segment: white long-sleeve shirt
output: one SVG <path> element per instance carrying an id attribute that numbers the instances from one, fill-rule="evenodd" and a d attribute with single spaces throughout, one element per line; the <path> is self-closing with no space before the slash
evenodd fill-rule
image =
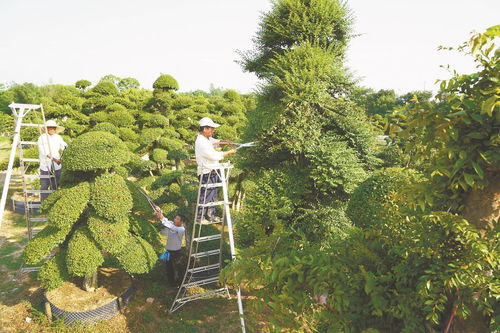
<path id="1" fill-rule="evenodd" d="M 40 169 L 43 171 L 49 171 L 49 167 L 50 167 L 54 164 L 55 171 L 61 169 L 61 165 L 54 162 L 52 163 L 51 159 L 46 156 L 50 153 L 54 159 L 61 159 L 60 151 L 65 149 L 68 145 L 59 134 L 50 135 L 43 133 L 38 139 L 37 143 L 39 152 Z"/>
<path id="2" fill-rule="evenodd" d="M 224 158 L 223 152 L 219 152 L 215 150 L 214 145 L 221 141 L 211 137 L 207 138 L 201 134 L 199 134 L 196 139 L 195 144 L 195 149 L 196 161 L 198 166 L 197 173 L 199 175 L 208 173 L 213 169 L 209 166 L 218 164 L 219 161 Z"/>
<path id="3" fill-rule="evenodd" d="M 160 232 L 168 237 L 167 241 L 166 250 L 176 251 L 181 249 L 182 245 L 182 239 L 185 233 L 185 229 L 184 226 L 177 227 L 173 222 L 168 220 L 168 219 L 164 217 L 160 220 L 165 228 Z"/>

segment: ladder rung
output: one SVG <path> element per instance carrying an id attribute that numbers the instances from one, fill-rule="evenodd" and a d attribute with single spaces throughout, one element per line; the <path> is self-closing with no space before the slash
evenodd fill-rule
<path id="1" fill-rule="evenodd" d="M 181 303 L 185 303 L 190 301 L 192 300 L 204 298 L 216 295 L 222 293 L 227 294 L 227 292 L 226 288 L 219 288 L 221 289 L 212 290 L 205 292 L 185 297 L 177 299 L 176 300 L 175 302 Z"/>
<path id="2" fill-rule="evenodd" d="M 38 158 L 22 158 L 21 161 L 24 162 L 37 162 L 38 164 L 39 160 Z"/>
<path id="3" fill-rule="evenodd" d="M 24 267 L 22 268 L 21 269 L 21 273 L 27 273 L 34 272 L 39 270 L 39 267 Z"/>
<path id="4" fill-rule="evenodd" d="M 35 178 L 46 179 L 55 178 L 55 176 L 49 175 L 37 175 L 37 177 Z"/>
<path id="5" fill-rule="evenodd" d="M 215 240 L 221 239 L 221 234 L 215 234 L 213 235 L 206 236 L 195 238 L 193 238 L 193 243 L 194 241 L 199 242 L 203 242 Z"/>
<path id="6" fill-rule="evenodd" d="M 194 252 L 191 256 L 195 258 L 201 258 L 220 254 L 220 249 L 214 249 L 216 250 L 211 250 L 203 252 L 195 253 Z"/>
<path id="7" fill-rule="evenodd" d="M 218 220 L 211 221 L 204 219 L 200 220 L 202 221 L 195 221 L 195 224 L 204 225 L 209 225 L 218 224 L 222 223 L 222 219 Z"/>
<path id="8" fill-rule="evenodd" d="M 204 266 L 197 267 L 189 269 L 188 270 L 189 273 L 193 273 L 204 272 L 209 270 L 216 269 L 220 268 L 220 264 L 218 263 L 216 264 L 215 264 Z"/>
<path id="9" fill-rule="evenodd" d="M 28 202 L 27 204 L 28 208 L 32 209 L 35 208 L 39 208 L 41 207 L 41 203 L 39 202 Z"/>
<path id="10" fill-rule="evenodd" d="M 203 204 L 198 204 L 198 207 L 211 207 L 221 205 L 223 205 L 227 202 L 223 201 L 214 201 L 216 202 L 212 202 Z M 228 202 L 227 204 L 229 204 Z"/>
<path id="11" fill-rule="evenodd" d="M 50 193 L 48 194 L 55 192 L 54 190 L 26 190 L 25 192 L 28 194 L 33 194 L 46 193 Z"/>
<path id="12" fill-rule="evenodd" d="M 19 144 L 22 145 L 36 145 L 39 144 L 35 141 L 20 141 Z"/>
<path id="13" fill-rule="evenodd" d="M 200 286 L 215 283 L 219 281 L 219 277 L 217 276 L 211 278 L 195 281 L 191 282 L 183 285 L 182 287 L 189 288 L 197 286 Z"/>
<path id="14" fill-rule="evenodd" d="M 48 218 L 44 217 L 38 217 L 34 218 L 29 218 L 29 221 L 32 222 L 47 222 L 48 220 Z"/>
<path id="15" fill-rule="evenodd" d="M 44 125 L 42 124 L 26 123 L 21 123 L 21 126 L 26 127 L 41 127 Z"/>
<path id="16" fill-rule="evenodd" d="M 35 229 L 31 231 L 31 235 L 34 236 L 39 233 L 42 229 Z"/>
<path id="17" fill-rule="evenodd" d="M 223 183 L 209 183 L 207 184 L 200 184 L 200 187 L 210 188 L 221 187 L 223 186 Z"/>

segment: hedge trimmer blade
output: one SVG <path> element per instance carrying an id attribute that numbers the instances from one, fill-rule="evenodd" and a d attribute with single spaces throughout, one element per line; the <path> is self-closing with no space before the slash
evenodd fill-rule
<path id="1" fill-rule="evenodd" d="M 255 142 L 249 142 L 247 143 L 235 143 L 233 144 L 237 146 L 236 150 L 237 149 L 249 147 L 253 147 L 257 145 Z"/>
<path id="2" fill-rule="evenodd" d="M 162 212 L 162 210 L 149 198 L 143 190 L 139 189 L 138 189 L 141 194 L 145 197 L 150 205 L 154 211 L 163 213 Z"/>

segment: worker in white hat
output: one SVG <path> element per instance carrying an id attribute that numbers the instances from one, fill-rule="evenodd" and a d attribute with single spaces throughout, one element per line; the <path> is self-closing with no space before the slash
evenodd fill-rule
<path id="1" fill-rule="evenodd" d="M 56 190 L 60 180 L 61 172 L 61 151 L 67 147 L 67 144 L 59 134 L 64 131 L 64 127 L 60 126 L 53 120 L 48 120 L 45 124 L 40 127 L 41 134 L 37 141 L 39 153 L 40 177 L 41 190 L 47 190 L 49 189 Z M 41 201 L 45 200 L 49 193 L 41 193 Z"/>
<path id="2" fill-rule="evenodd" d="M 198 164 L 197 174 L 202 184 L 213 183 L 221 183 L 218 174 L 209 166 L 216 164 L 225 157 L 229 155 L 235 154 L 237 150 L 233 149 L 228 151 L 222 152 L 215 150 L 215 146 L 230 145 L 234 144 L 228 140 L 218 140 L 213 138 L 214 130 L 221 125 L 216 123 L 211 118 L 207 117 L 202 117 L 199 122 L 199 133 L 195 142 L 195 151 L 197 166 Z M 200 193 L 200 203 L 207 203 L 216 201 L 217 197 L 217 187 L 208 188 L 202 187 Z M 198 210 L 196 218 L 199 221 L 203 219 L 204 212 L 207 219 L 211 221 L 215 218 L 215 207 L 210 207 L 204 211 L 202 207 Z"/>

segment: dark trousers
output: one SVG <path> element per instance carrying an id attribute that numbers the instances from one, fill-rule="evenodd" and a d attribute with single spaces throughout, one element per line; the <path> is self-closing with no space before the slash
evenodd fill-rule
<path id="1" fill-rule="evenodd" d="M 169 259 L 166 263 L 166 272 L 168 281 L 170 285 L 174 287 L 178 287 L 182 282 L 183 277 L 184 273 L 184 268 L 182 264 L 183 250 L 182 249 L 178 250 L 167 250 L 171 253 Z"/>
<path id="2" fill-rule="evenodd" d="M 211 188 L 201 187 L 200 194 L 199 203 L 202 204 L 213 202 L 217 200 L 218 192 L 218 188 L 216 187 Z M 205 216 L 208 220 L 212 220 L 215 216 L 215 207 L 199 207 L 197 213 L 196 219 L 199 221 Z M 219 175 L 214 171 L 210 173 L 204 174 L 198 177 L 199 181 L 201 179 L 201 184 L 212 184 L 221 182 Z"/>
<path id="3" fill-rule="evenodd" d="M 57 190 L 58 185 L 59 186 L 61 174 L 61 169 L 51 172 L 55 175 L 55 179 L 54 177 L 46 178 L 41 178 L 40 181 L 41 186 L 41 190 L 48 190 L 49 188 L 52 190 Z M 40 175 L 45 176 L 46 176 L 52 173 L 48 171 L 46 171 L 40 170 Z M 49 193 L 42 193 L 41 196 L 41 200 L 42 202 L 48 197 Z"/>

